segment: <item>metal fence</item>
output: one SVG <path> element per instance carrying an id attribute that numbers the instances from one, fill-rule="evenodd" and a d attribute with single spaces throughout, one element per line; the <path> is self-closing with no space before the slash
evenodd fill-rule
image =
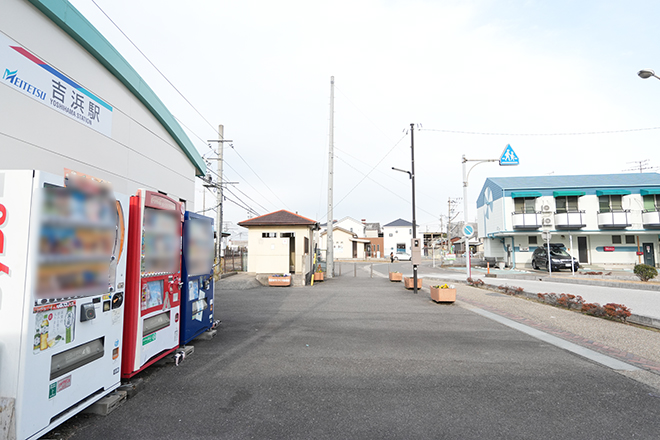
<path id="1" fill-rule="evenodd" d="M 239 248 L 237 249 L 225 249 L 223 258 L 221 260 L 222 273 L 225 273 L 239 271 L 247 271 L 247 259 L 248 253 L 247 248 Z"/>

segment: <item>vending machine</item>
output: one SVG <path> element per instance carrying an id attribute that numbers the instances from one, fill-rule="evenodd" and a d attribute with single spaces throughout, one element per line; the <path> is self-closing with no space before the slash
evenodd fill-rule
<path id="1" fill-rule="evenodd" d="M 183 346 L 201 334 L 215 327 L 214 314 L 214 281 L 213 277 L 214 245 L 213 218 L 185 211 L 183 230 L 183 254 L 182 262 L 183 288 L 181 308 L 181 330 L 180 342 Z"/>
<path id="2" fill-rule="evenodd" d="M 0 434 L 12 439 L 37 438 L 119 387 L 124 308 L 124 294 L 128 197 L 115 194 L 105 182 L 72 172 L 62 176 L 31 170 L 0 170 Z"/>
<path id="3" fill-rule="evenodd" d="M 125 307 L 123 356 L 122 361 L 122 378 L 130 378 L 150 365 L 176 350 L 179 345 L 180 300 L 181 282 L 181 251 L 183 212 L 183 204 L 161 193 L 140 189 L 130 200 L 127 276 Z"/>

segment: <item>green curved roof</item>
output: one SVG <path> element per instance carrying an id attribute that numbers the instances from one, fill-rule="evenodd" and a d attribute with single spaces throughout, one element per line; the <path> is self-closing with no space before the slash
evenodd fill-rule
<path id="1" fill-rule="evenodd" d="M 173 138 L 191 162 L 196 167 L 196 175 L 202 176 L 206 174 L 206 164 L 182 128 L 167 108 L 154 92 L 131 66 L 105 38 L 77 9 L 66 0 L 27 0 L 43 13 L 82 46 L 116 77 L 146 106 Z"/>

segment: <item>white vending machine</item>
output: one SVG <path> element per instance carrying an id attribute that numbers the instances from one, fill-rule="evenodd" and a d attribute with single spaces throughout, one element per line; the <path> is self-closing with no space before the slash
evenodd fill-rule
<path id="1" fill-rule="evenodd" d="M 30 170 L 0 170 L 0 438 L 17 439 L 38 438 L 120 386 L 120 375 L 129 198 L 114 193 L 108 183 L 70 171 L 61 176 Z"/>

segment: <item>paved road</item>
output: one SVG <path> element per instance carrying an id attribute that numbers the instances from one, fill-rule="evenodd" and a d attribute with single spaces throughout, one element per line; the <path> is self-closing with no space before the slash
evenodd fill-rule
<path id="1" fill-rule="evenodd" d="M 605 367 L 460 306 L 434 304 L 424 291 L 415 296 L 398 284 L 360 270 L 318 284 L 302 288 L 260 288 L 218 291 L 215 305 L 223 321 L 218 337 L 209 341 L 195 341 L 195 352 L 179 367 L 152 368 L 143 373 L 146 383 L 143 390 L 107 417 L 78 417 L 68 425 L 77 427 L 73 439 L 308 439 L 380 439 L 439 438 L 476 439 L 493 438 L 548 439 L 657 438 L 660 431 L 660 392 Z"/>
<path id="2" fill-rule="evenodd" d="M 615 287 L 596 286 L 581 284 L 571 284 L 567 282 L 560 282 L 529 280 L 518 278 L 510 278 L 500 274 L 495 278 L 486 278 L 483 273 L 474 272 L 472 278 L 481 279 L 485 282 L 496 286 L 503 285 L 522 287 L 529 293 L 568 293 L 582 296 L 586 302 L 598 303 L 602 305 L 609 303 L 622 304 L 631 309 L 632 313 L 660 320 L 660 291 L 635 289 L 632 282 L 626 289 Z M 467 275 L 462 270 L 435 268 L 426 263 L 419 268 L 419 276 L 429 278 L 438 277 L 442 279 L 449 279 L 464 282 Z M 396 263 L 391 266 L 407 275 L 412 273 L 410 263 Z M 374 264 L 374 269 L 382 273 L 387 273 L 389 264 Z M 542 272 L 541 275 L 545 276 L 548 272 Z"/>

